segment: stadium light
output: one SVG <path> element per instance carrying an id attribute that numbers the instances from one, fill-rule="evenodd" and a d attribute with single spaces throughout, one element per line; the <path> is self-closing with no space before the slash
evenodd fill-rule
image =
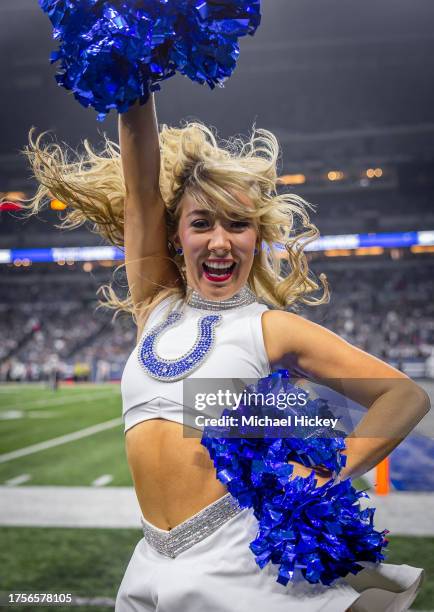
<path id="1" fill-rule="evenodd" d="M 329 171 L 327 175 L 328 180 L 332 182 L 337 181 L 343 180 L 344 176 L 344 174 L 342 171 L 334 170 L 333 171 Z"/>
<path id="2" fill-rule="evenodd" d="M 61 201 L 57 199 L 53 199 L 52 201 L 51 199 L 50 205 L 51 209 L 57 211 L 62 211 L 66 209 L 67 207 L 67 205 Z"/>
<path id="3" fill-rule="evenodd" d="M 281 177 L 279 177 L 279 181 L 281 184 L 288 185 L 296 185 L 305 184 L 306 182 L 306 177 L 305 175 L 300 173 L 301 174 L 288 174 Z"/>
<path id="4" fill-rule="evenodd" d="M 324 251 L 324 255 L 327 257 L 336 257 L 349 256 L 353 255 L 353 251 L 352 250 L 344 249 L 331 249 L 333 250 L 328 250 Z"/>
<path id="5" fill-rule="evenodd" d="M 384 248 L 380 247 L 364 247 L 356 249 L 355 254 L 357 256 L 373 256 L 380 255 L 384 253 Z"/>
<path id="6" fill-rule="evenodd" d="M 371 168 L 367 169 L 365 173 L 368 178 L 370 179 L 381 178 L 383 175 L 383 169 L 378 167 L 379 168 Z"/>
<path id="7" fill-rule="evenodd" d="M 420 254 L 421 253 L 434 253 L 434 245 L 429 245 L 425 246 L 412 246 L 410 249 L 412 253 Z"/>

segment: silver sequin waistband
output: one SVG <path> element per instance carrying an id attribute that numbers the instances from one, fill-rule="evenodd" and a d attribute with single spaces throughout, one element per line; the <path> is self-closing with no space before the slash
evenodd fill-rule
<path id="1" fill-rule="evenodd" d="M 236 499 L 229 492 L 227 494 L 203 509 L 198 513 L 175 527 L 169 531 L 162 530 L 150 524 L 141 517 L 144 536 L 146 542 L 161 554 L 173 558 L 210 535 L 230 519 L 242 511 Z"/>

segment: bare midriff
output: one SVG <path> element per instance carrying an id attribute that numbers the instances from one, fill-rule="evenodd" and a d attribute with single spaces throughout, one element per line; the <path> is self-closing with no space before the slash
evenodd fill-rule
<path id="1" fill-rule="evenodd" d="M 140 423 L 126 432 L 126 443 L 127 457 L 140 507 L 144 518 L 159 529 L 169 530 L 192 516 L 227 493 L 226 487 L 217 480 L 214 466 L 205 447 L 200 443 L 200 432 L 195 432 L 196 437 L 187 437 L 184 426 L 176 422 L 160 419 L 152 419 Z"/>

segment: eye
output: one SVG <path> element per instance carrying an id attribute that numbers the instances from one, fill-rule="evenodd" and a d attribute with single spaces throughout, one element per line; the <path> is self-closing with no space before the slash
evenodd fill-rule
<path id="1" fill-rule="evenodd" d="M 244 229 L 250 226 L 250 222 L 248 221 L 242 220 L 234 220 L 232 221 L 231 222 L 231 227 L 235 229 Z"/>
<path id="2" fill-rule="evenodd" d="M 209 220 L 205 219 L 197 219 L 191 223 L 191 226 L 198 229 L 205 229 L 209 227 Z"/>

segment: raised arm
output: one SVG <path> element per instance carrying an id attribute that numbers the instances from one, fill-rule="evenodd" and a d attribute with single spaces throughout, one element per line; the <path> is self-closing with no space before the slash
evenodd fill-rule
<path id="1" fill-rule="evenodd" d="M 139 306 L 143 301 L 147 301 L 161 289 L 172 286 L 180 280 L 179 272 L 169 256 L 167 228 L 165 218 L 165 208 L 159 188 L 160 154 L 158 128 L 153 94 L 145 106 L 134 105 L 127 113 L 119 115 L 119 136 L 123 169 L 126 188 L 126 195 L 124 208 L 125 218 L 124 235 L 126 268 L 128 283 L 134 305 Z"/>

